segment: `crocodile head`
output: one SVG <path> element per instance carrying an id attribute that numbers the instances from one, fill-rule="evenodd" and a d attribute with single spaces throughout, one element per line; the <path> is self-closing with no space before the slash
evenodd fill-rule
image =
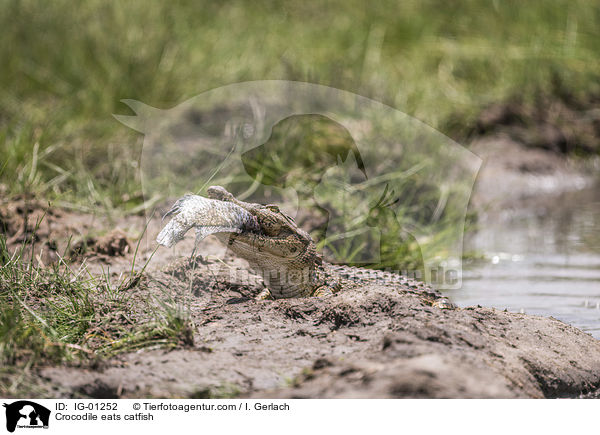
<path id="1" fill-rule="evenodd" d="M 213 186 L 208 189 L 208 198 L 195 195 L 187 195 L 179 199 L 165 215 L 172 217 L 170 221 L 161 231 L 157 238 L 159 244 L 169 247 L 180 241 L 189 229 L 195 228 L 197 243 L 208 235 L 213 234 L 235 254 L 248 261 L 251 268 L 262 276 L 272 296 L 276 298 L 284 298 L 309 295 L 313 290 L 321 285 L 318 270 L 323 263 L 316 251 L 314 242 L 308 233 L 299 228 L 292 218 L 284 213 L 276 205 L 264 205 L 237 200 L 230 192 L 219 186 Z"/>
<path id="2" fill-rule="evenodd" d="M 292 218 L 283 212 L 275 205 L 264 205 L 237 200 L 233 195 L 221 186 L 210 186 L 207 191 L 209 198 L 225 202 L 230 202 L 246 210 L 254 219 L 257 224 L 257 230 L 235 233 L 217 234 L 220 240 L 225 243 L 237 255 L 247 260 L 254 271 L 260 273 L 272 294 L 276 298 L 297 296 L 311 292 L 317 284 L 315 276 L 315 269 L 322 264 L 322 259 L 316 250 L 314 242 L 310 235 L 299 227 Z"/>
<path id="3" fill-rule="evenodd" d="M 262 253 L 267 252 L 280 258 L 296 258 L 315 249 L 311 236 L 297 225 L 293 218 L 283 212 L 275 205 L 264 205 L 240 201 L 224 188 L 220 186 L 210 186 L 207 191 L 209 198 L 226 202 L 231 202 L 243 208 L 254 217 L 258 227 L 258 231 L 236 233 L 232 233 L 230 237 L 229 246 L 236 242 L 246 244 L 252 250 L 254 255 L 258 257 Z"/>

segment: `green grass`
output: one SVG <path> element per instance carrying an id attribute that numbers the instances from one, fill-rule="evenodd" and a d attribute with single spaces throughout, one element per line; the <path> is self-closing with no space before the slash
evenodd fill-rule
<path id="1" fill-rule="evenodd" d="M 28 246 L 24 244 L 11 255 L 6 246 L 4 235 L 0 235 L 0 362 L 9 365 L 24 363 L 29 365 L 42 361 L 54 362 L 72 359 L 78 352 L 89 353 L 89 349 L 79 346 L 94 314 L 94 306 L 90 297 L 91 285 L 90 280 L 80 279 L 69 269 L 60 264 L 56 264 L 48 268 L 37 267 L 24 256 Z"/>
<path id="2" fill-rule="evenodd" d="M 449 4 L 438 1 L 377 2 L 335 1 L 324 4 L 300 2 L 148 2 L 135 0 L 123 3 L 89 0 L 75 8 L 66 0 L 51 2 L 6 0 L 0 10 L 3 42 L 0 46 L 0 150 L 5 157 L 0 178 L 12 192 L 32 191 L 94 206 L 132 208 L 140 199 L 136 165 L 140 143 L 139 135 L 118 124 L 110 114 L 127 111 L 119 101 L 130 97 L 164 109 L 208 89 L 244 80 L 279 79 L 309 81 L 336 87 L 383 101 L 461 140 L 473 127 L 474 119 L 484 106 L 519 95 L 527 101 L 539 93 L 554 94 L 559 88 L 582 98 L 599 93 L 600 49 L 600 5 L 592 0 L 523 2 L 466 0 Z"/>
<path id="3" fill-rule="evenodd" d="M 143 300 L 134 304 L 130 299 L 130 293 L 134 287 L 142 285 L 144 269 L 134 271 L 135 261 L 131 273 L 111 283 L 109 271 L 100 276 L 92 276 L 83 266 L 76 270 L 63 260 L 47 267 L 43 267 L 28 259 L 34 247 L 29 243 L 24 243 L 11 253 L 7 247 L 4 235 L 0 235 L 0 394 L 14 395 L 17 390 L 23 386 L 19 380 L 25 379 L 30 369 L 40 365 L 87 361 L 91 363 L 99 358 L 147 347 L 164 347 L 187 346 L 193 343 L 194 329 L 185 310 L 162 300 L 147 303 Z"/>
<path id="4" fill-rule="evenodd" d="M 171 301 L 155 300 L 156 306 L 151 310 L 151 319 L 139 327 L 123 329 L 117 338 L 109 341 L 97 348 L 97 355 L 105 357 L 113 356 L 120 353 L 133 351 L 145 348 L 173 348 L 179 346 L 192 346 L 194 338 L 194 325 L 190 318 L 189 313 L 184 307 L 179 306 Z"/>

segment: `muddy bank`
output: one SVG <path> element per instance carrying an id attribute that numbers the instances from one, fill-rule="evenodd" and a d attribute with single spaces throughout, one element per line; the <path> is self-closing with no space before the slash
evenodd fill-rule
<path id="1" fill-rule="evenodd" d="M 131 328 L 150 319 L 145 303 L 150 300 L 167 303 L 185 312 L 190 333 L 170 350 L 151 344 L 138 350 L 87 363 L 39 367 L 27 373 L 36 397 L 241 397 L 372 398 L 444 398 L 595 397 L 600 386 L 600 341 L 555 319 L 506 312 L 480 306 L 443 310 L 431 306 L 419 297 L 390 287 L 368 286 L 343 289 L 339 294 L 328 297 L 256 302 L 253 298 L 264 288 L 260 279 L 231 271 L 245 270 L 246 263 L 229 255 L 212 237 L 201 244 L 202 258 L 193 263 L 187 259 L 194 243 L 192 234 L 174 249 L 158 249 L 148 264 L 139 283 L 126 287 L 128 299 L 125 316 L 136 322 L 120 322 L 118 328 Z M 45 212 L 45 221 L 35 234 L 36 249 L 31 252 L 42 263 L 51 263 L 65 248 L 74 262 L 85 263 L 92 274 L 99 274 L 109 265 L 112 277 L 129 272 L 136 247 L 135 240 L 143 231 L 144 219 L 140 217 L 109 219 L 46 207 L 41 203 L 22 199 L 0 206 L 0 217 L 13 250 L 34 233 L 31 222 Z M 519 210 L 533 199 L 541 201 L 549 179 L 571 191 L 588 182 L 587 175 L 551 151 L 525 148 L 505 136 L 480 140 L 473 148 L 483 154 L 486 160 L 476 187 L 474 205 L 492 217 L 504 210 Z M 148 226 L 148 237 L 140 244 L 136 260 L 139 266 L 150 258 L 155 247 L 153 241 L 161 226 L 160 219 L 153 219 Z"/>
<path id="2" fill-rule="evenodd" d="M 194 263 L 183 257 L 191 248 L 193 240 L 186 240 L 175 250 L 159 249 L 147 269 L 144 285 L 129 290 L 132 302 L 158 297 L 178 304 L 189 312 L 194 339 L 171 350 L 147 348 L 117 356 L 92 366 L 42 368 L 35 373 L 46 391 L 41 397 L 87 397 L 104 398 L 127 397 L 374 397 L 574 397 L 591 392 L 600 386 L 600 343 L 588 335 L 555 319 L 510 313 L 481 307 L 447 310 L 432 307 L 418 296 L 379 286 L 356 287 L 328 297 L 256 302 L 253 298 L 263 288 L 260 279 L 251 284 L 243 279 L 237 282 L 230 268 L 245 267 L 243 261 L 223 254 L 220 245 L 208 239 L 203 246 L 204 258 Z M 131 254 L 124 254 L 112 267 L 125 267 Z"/>
<path id="3" fill-rule="evenodd" d="M 206 271 L 201 268 L 192 273 L 179 269 L 181 279 L 158 272 L 149 273 L 150 281 L 170 282 L 172 292 L 184 292 L 192 275 L 203 280 L 204 288 L 196 288 L 189 306 L 195 333 L 193 342 L 187 348 L 146 350 L 114 357 L 99 369 L 64 367 L 49 367 L 39 371 L 45 382 L 53 387 L 52 395 L 64 397 L 208 397 L 226 394 L 259 397 L 572 397 L 590 392 L 600 385 L 600 343 L 588 335 L 555 319 L 509 313 L 481 307 L 445 310 L 428 306 L 417 296 L 378 286 L 356 288 L 330 297 L 259 302 L 249 299 L 260 289 L 209 280 Z"/>
<path id="4" fill-rule="evenodd" d="M 471 145 L 469 149 L 482 158 L 483 162 L 475 183 L 470 205 L 478 215 L 478 222 L 484 222 L 488 219 L 505 219 L 533 212 L 549 205 L 554 205 L 554 200 L 559 196 L 591 187 L 597 182 L 600 164 L 597 157 L 584 160 L 578 159 L 540 148 L 530 148 L 514 140 L 506 133 L 478 138 Z"/>

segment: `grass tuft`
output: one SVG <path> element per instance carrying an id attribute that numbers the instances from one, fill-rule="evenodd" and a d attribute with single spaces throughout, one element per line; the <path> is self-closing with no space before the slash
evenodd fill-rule
<path id="1" fill-rule="evenodd" d="M 14 395 L 18 388 L 22 388 L 20 379 L 33 368 L 49 364 L 93 362 L 99 358 L 148 347 L 162 347 L 193 346 L 194 326 L 191 322 L 188 312 L 173 302 L 158 300 L 151 304 L 144 300 L 133 303 L 131 299 L 132 292 L 143 289 L 146 281 L 145 270 L 147 261 L 140 270 L 136 270 L 134 259 L 131 271 L 112 282 L 110 269 L 100 276 L 93 276 L 84 264 L 75 270 L 62 255 L 57 262 L 47 266 L 37 263 L 27 253 L 34 250 L 35 230 L 28 241 L 24 242 L 12 252 L 8 248 L 5 234 L 0 234 L 0 368 L 0 394 Z M 17 369 L 23 370 L 23 376 L 17 376 Z"/>

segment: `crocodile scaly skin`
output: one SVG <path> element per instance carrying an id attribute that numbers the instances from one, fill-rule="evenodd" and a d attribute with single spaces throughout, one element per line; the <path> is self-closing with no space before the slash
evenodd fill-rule
<path id="1" fill-rule="evenodd" d="M 223 187 L 213 186 L 208 188 L 208 198 L 195 195 L 187 195 L 178 200 L 164 217 L 172 216 L 171 220 L 163 229 L 157 238 L 159 244 L 169 247 L 181 240 L 186 232 L 194 226 L 196 233 L 196 244 L 206 236 L 214 234 L 238 256 L 247 260 L 252 270 L 262 277 L 269 291 L 259 297 L 275 299 L 324 295 L 330 293 L 336 293 L 348 285 L 374 284 L 392 287 L 405 292 L 416 293 L 433 305 L 443 308 L 453 308 L 451 302 L 423 283 L 400 275 L 384 271 L 335 265 L 326 262 L 316 250 L 314 241 L 309 234 L 297 226 L 293 219 L 280 211 L 277 206 L 243 202 L 237 199 Z"/>

